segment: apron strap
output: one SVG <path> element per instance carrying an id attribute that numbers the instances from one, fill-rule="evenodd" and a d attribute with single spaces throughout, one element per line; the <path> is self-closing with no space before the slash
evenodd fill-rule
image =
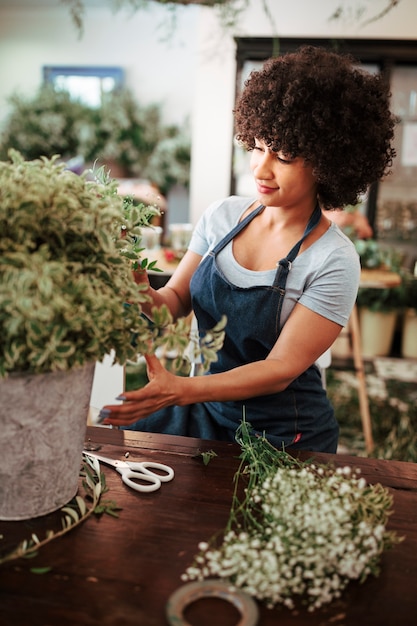
<path id="1" fill-rule="evenodd" d="M 314 229 L 318 224 L 321 218 L 322 213 L 318 204 L 317 204 L 311 216 L 301 239 L 295 244 L 286 257 L 278 261 L 277 266 L 277 270 L 274 281 L 273 286 L 276 287 L 282 291 L 282 295 L 284 296 L 287 278 L 293 262 L 298 254 L 302 244 L 307 237 Z"/>
<path id="2" fill-rule="evenodd" d="M 250 213 L 229 232 L 213 249 L 208 255 L 215 256 L 219 252 L 240 232 L 245 228 L 248 223 L 263 211 L 265 205 L 260 205 Z"/>

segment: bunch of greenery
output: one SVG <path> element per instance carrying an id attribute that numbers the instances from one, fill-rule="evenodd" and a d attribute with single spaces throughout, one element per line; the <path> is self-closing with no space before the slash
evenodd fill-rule
<path id="1" fill-rule="evenodd" d="M 378 484 L 370 485 L 355 471 L 348 467 L 339 468 L 298 461 L 286 453 L 273 448 L 265 438 L 252 436 L 250 425 L 244 421 L 236 437 L 242 448 L 241 465 L 235 477 L 235 491 L 228 523 L 223 533 L 220 545 L 216 536 L 210 543 L 202 542 L 194 565 L 188 568 L 183 580 L 219 577 L 270 606 L 281 604 L 293 610 L 299 603 L 306 605 L 311 612 L 338 598 L 351 580 L 363 581 L 371 574 L 378 575 L 381 554 L 400 540 L 395 534 L 385 529 L 392 505 L 392 498 L 387 489 Z M 239 494 L 240 482 L 244 482 L 243 498 Z"/>
<path id="2" fill-rule="evenodd" d="M 114 349 L 116 361 L 120 363 L 161 346 L 182 352 L 190 341 L 190 329 L 184 318 L 174 323 L 166 307 L 154 311 L 154 324 L 141 314 L 145 295 L 135 283 L 132 274 L 132 263 L 146 267 L 146 260 L 139 260 L 141 228 L 157 210 L 143 205 L 126 207 L 126 201 L 117 192 L 117 183 L 103 176 L 92 181 L 85 175 L 79 176 L 69 171 L 54 158 L 25 161 L 20 154 L 12 151 L 9 162 L 0 162 L 0 327 L 0 377 L 12 372 L 44 372 L 69 369 L 88 362 L 99 361 Z M 206 337 L 203 349 L 204 358 L 210 362 L 223 338 L 221 325 Z"/>

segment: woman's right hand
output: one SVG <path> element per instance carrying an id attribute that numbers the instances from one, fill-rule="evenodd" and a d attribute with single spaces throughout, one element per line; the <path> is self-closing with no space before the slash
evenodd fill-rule
<path id="1" fill-rule="evenodd" d="M 184 395 L 182 390 L 187 379 L 168 372 L 155 355 L 145 355 L 149 383 L 143 387 L 136 390 L 124 392 L 117 400 L 122 400 L 123 404 L 115 405 L 106 405 L 101 410 L 99 416 L 104 425 L 122 426 L 131 424 L 146 417 L 151 413 L 168 406 L 178 403 Z"/>
<path id="2" fill-rule="evenodd" d="M 142 269 L 140 266 L 136 269 L 132 269 L 133 276 L 135 283 L 139 285 L 146 284 L 150 287 L 149 277 L 147 273 L 146 269 Z"/>

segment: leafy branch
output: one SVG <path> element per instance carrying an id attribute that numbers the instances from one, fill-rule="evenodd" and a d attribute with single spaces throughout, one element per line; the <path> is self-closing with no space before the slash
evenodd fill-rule
<path id="1" fill-rule="evenodd" d="M 52 541 L 64 535 L 88 519 L 92 514 L 99 515 L 105 513 L 114 517 L 118 517 L 117 511 L 121 509 L 113 500 L 103 500 L 102 496 L 108 491 L 106 484 L 105 475 L 101 472 L 100 465 L 97 459 L 86 456 L 81 469 L 82 485 L 86 495 L 85 498 L 77 494 L 66 506 L 60 508 L 62 529 L 58 531 L 47 530 L 43 539 L 39 539 L 36 534 L 32 533 L 30 538 L 24 540 L 15 548 L 0 559 L 0 565 L 19 558 L 31 558 L 37 555 L 39 549 Z M 34 571 L 39 572 L 36 568 Z"/>
<path id="2" fill-rule="evenodd" d="M 354 21 L 358 21 L 362 27 L 380 20 L 384 17 L 396 7 L 398 6 L 401 0 L 386 0 L 386 5 L 380 11 L 361 22 L 362 18 L 366 12 L 367 9 L 362 0 L 355 8 L 351 7 L 344 7 L 342 3 L 337 7 L 329 19 L 332 20 L 346 20 L 353 14 Z"/>
<path id="3" fill-rule="evenodd" d="M 218 456 L 216 452 L 214 450 L 202 451 L 199 450 L 197 455 L 196 455 L 199 459 L 201 456 L 204 465 L 207 466 L 212 459 Z"/>

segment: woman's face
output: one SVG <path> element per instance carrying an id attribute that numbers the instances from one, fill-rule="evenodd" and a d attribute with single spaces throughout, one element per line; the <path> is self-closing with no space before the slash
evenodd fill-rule
<path id="1" fill-rule="evenodd" d="M 308 209 L 316 204 L 317 194 L 317 182 L 313 174 L 312 167 L 306 163 L 301 157 L 291 159 L 280 152 L 274 152 L 262 141 L 256 139 L 254 148 L 251 155 L 250 166 L 254 176 L 257 188 L 259 201 L 266 206 L 274 206 L 284 208 L 303 208 L 308 204 Z"/>

